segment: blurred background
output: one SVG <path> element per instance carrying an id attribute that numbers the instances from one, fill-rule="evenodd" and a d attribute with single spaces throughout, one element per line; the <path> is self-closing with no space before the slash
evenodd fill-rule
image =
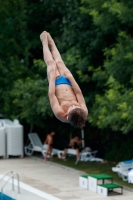
<path id="1" fill-rule="evenodd" d="M 56 119 L 51 110 L 48 97 L 48 84 L 46 72 L 46 66 L 43 59 L 42 45 L 39 38 L 41 33 L 45 30 L 49 32 L 53 38 L 59 50 L 66 65 L 72 72 L 84 95 L 89 112 L 88 118 L 84 129 L 85 137 L 85 145 L 90 147 L 99 151 L 99 157 L 103 157 L 106 159 L 115 161 L 133 158 L 133 62 L 133 0 L 42 0 L 0 0 L 0 113 L 0 117 L 13 120 L 17 118 L 24 127 L 24 142 L 27 143 L 27 134 L 30 132 L 37 132 L 43 142 L 46 136 L 51 130 L 55 130 L 68 140 L 70 136 L 81 134 L 81 130 L 73 128 L 71 125 L 63 123 Z"/>

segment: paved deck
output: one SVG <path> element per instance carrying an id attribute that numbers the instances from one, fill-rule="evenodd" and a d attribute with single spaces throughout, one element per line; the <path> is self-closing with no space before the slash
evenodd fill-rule
<path id="1" fill-rule="evenodd" d="M 101 195 L 95 193 L 88 190 L 83 189 L 79 187 L 78 183 L 79 177 L 83 173 L 79 171 L 69 168 L 50 162 L 44 163 L 42 159 L 28 158 L 21 159 L 17 158 L 15 159 L 0 159 L 0 174 L 4 173 L 8 170 L 12 170 L 20 175 L 20 181 L 21 181 L 47 193 L 48 193 L 63 200 L 102 200 L 106 199 L 111 200 L 133 200 L 133 191 L 125 190 L 124 188 L 124 192 L 123 195 L 118 195 L 105 197 Z"/>

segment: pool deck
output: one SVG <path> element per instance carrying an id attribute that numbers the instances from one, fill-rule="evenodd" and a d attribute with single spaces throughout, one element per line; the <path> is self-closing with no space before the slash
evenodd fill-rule
<path id="1" fill-rule="evenodd" d="M 102 200 L 106 199 L 111 200 L 133 200 L 133 190 L 129 190 L 125 189 L 124 188 L 123 195 L 118 195 L 110 196 L 106 197 L 101 195 L 79 187 L 79 176 L 84 173 L 80 171 L 79 171 L 66 167 L 50 162 L 44 163 L 42 159 L 30 158 L 17 158 L 13 159 L 0 159 L 0 174 L 4 174 L 6 171 L 11 170 L 19 174 L 20 178 L 20 181 L 30 185 L 31 186 L 37 189 L 52 195 L 62 200 Z"/>

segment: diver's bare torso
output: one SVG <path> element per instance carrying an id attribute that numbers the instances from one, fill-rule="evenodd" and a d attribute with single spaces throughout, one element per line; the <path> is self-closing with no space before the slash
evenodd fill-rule
<path id="1" fill-rule="evenodd" d="M 58 100 L 59 104 L 62 109 L 62 110 L 64 113 L 63 112 L 61 116 L 61 113 L 58 117 L 56 113 L 56 117 L 62 121 L 66 122 L 68 121 L 67 119 L 68 113 L 68 109 L 73 105 L 80 107 L 80 105 L 77 101 L 76 97 L 73 90 L 71 86 L 66 84 L 62 84 L 55 86 L 55 95 Z"/>

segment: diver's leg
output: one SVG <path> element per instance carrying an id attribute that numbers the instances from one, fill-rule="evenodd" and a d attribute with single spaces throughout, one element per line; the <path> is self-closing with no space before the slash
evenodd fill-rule
<path id="1" fill-rule="evenodd" d="M 43 54 L 44 60 L 47 66 L 47 70 L 48 80 L 49 80 L 50 73 L 55 70 L 56 72 L 56 76 L 58 77 L 60 75 L 58 70 L 56 66 L 56 62 L 55 62 L 48 46 L 48 42 L 47 35 L 48 35 L 46 31 L 44 31 L 40 36 L 41 42 L 42 40 L 43 50 Z"/>
<path id="2" fill-rule="evenodd" d="M 68 70 L 68 69 L 64 63 L 58 50 L 56 46 L 54 41 L 49 33 L 48 34 L 48 45 L 50 46 L 51 52 L 53 58 L 56 63 L 58 70 L 61 75 L 64 75 L 64 71 L 67 71 L 65 70 L 69 71 L 71 74 L 70 70 Z"/>

